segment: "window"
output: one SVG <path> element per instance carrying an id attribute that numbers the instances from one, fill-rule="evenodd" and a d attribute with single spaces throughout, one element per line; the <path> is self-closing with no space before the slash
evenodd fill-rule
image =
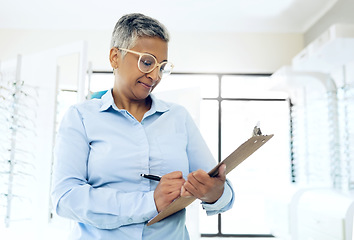
<path id="1" fill-rule="evenodd" d="M 215 158 L 220 161 L 229 155 L 233 150 L 250 137 L 254 126 L 259 120 L 263 134 L 275 134 L 272 140 L 261 150 L 255 153 L 227 176 L 233 184 L 237 197 L 234 207 L 229 211 L 218 216 L 206 216 L 203 210 L 199 211 L 200 231 L 204 237 L 215 236 L 258 236 L 271 237 L 266 215 L 267 194 L 275 190 L 279 184 L 287 184 L 291 181 L 289 153 L 289 104 L 286 93 L 268 90 L 271 83 L 269 76 L 246 75 L 242 76 L 236 75 L 228 75 L 176 74 L 165 80 L 166 84 L 172 86 L 194 87 L 199 86 L 202 100 L 200 106 L 200 129 Z M 164 87 L 161 83 L 160 90 L 165 91 Z"/>

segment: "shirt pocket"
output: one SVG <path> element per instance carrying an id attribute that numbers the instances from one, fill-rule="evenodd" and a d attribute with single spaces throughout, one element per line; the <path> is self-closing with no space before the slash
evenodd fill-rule
<path id="1" fill-rule="evenodd" d="M 188 142 L 187 141 L 187 136 L 184 134 L 178 134 L 174 133 L 174 134 L 163 135 L 158 137 L 156 142 L 158 143 L 158 148 L 161 154 L 161 171 L 162 175 L 175 171 L 181 171 L 184 177 L 188 176 L 189 170 L 189 165 L 188 156 L 186 151 Z"/>

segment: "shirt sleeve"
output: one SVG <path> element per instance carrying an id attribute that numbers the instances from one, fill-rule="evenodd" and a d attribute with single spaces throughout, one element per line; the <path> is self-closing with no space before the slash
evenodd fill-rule
<path id="1" fill-rule="evenodd" d="M 55 160 L 53 170 L 52 198 L 55 209 L 58 215 L 72 219 L 102 229 L 112 229 L 131 224 L 145 222 L 155 216 L 157 212 L 153 196 L 153 191 L 145 192 L 121 192 L 116 189 L 105 187 L 94 187 L 89 184 L 87 178 L 87 165 L 90 149 L 90 144 L 87 138 L 84 125 L 81 114 L 76 107 L 71 107 L 66 114 L 63 119 L 57 135 L 54 152 Z"/>
<path id="2" fill-rule="evenodd" d="M 195 170 L 201 169 L 207 172 L 211 170 L 216 164 L 216 162 L 211 153 L 198 128 L 189 114 L 187 114 L 186 124 L 188 135 L 188 140 L 187 151 L 190 164 L 190 172 L 197 171 Z M 207 215 L 211 215 L 221 213 L 228 210 L 232 208 L 234 201 L 234 192 L 231 184 L 229 180 L 226 180 L 223 193 L 221 197 L 215 203 L 211 204 L 206 203 L 202 203 L 203 208 L 207 211 Z"/>
<path id="3" fill-rule="evenodd" d="M 215 203 L 211 204 L 203 202 L 202 201 L 202 206 L 204 210 L 206 210 L 207 216 L 216 214 L 221 213 L 228 210 L 232 207 L 233 203 L 233 197 L 234 193 L 232 187 L 231 188 L 231 183 L 227 180 L 226 180 L 224 188 L 224 191 L 222 195 Z"/>

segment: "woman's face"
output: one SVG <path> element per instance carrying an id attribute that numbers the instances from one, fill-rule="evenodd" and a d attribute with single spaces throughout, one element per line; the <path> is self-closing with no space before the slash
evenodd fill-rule
<path id="1" fill-rule="evenodd" d="M 161 80 L 158 73 L 159 69 L 158 67 L 149 73 L 144 73 L 140 71 L 138 67 L 138 63 L 139 55 L 127 52 L 123 58 L 119 51 L 115 51 L 117 52 L 117 66 L 118 70 L 116 71 L 115 76 L 114 90 L 125 97 L 132 100 L 142 100 L 146 98 L 158 84 Z M 157 37 L 145 37 L 137 40 L 136 44 L 131 50 L 142 53 L 148 53 L 152 55 L 157 59 L 158 63 L 165 61 L 167 61 L 168 49 L 168 44 L 164 41 Z M 112 60 L 111 62 L 113 67 Z"/>

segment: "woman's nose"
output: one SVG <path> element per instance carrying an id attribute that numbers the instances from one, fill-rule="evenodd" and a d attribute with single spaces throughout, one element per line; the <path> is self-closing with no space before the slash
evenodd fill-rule
<path id="1" fill-rule="evenodd" d="M 154 81 L 158 81 L 160 79 L 160 75 L 159 74 L 160 68 L 157 66 L 154 70 L 147 74 L 149 75 L 146 75 Z"/>

